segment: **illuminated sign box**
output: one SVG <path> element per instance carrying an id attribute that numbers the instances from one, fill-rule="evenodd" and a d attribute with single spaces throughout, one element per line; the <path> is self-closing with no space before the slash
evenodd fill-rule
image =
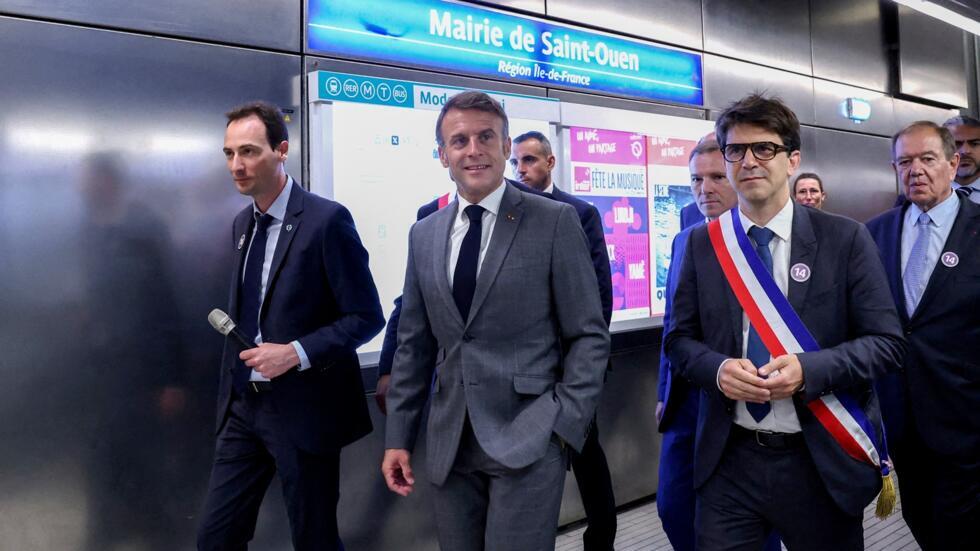
<path id="1" fill-rule="evenodd" d="M 703 105 L 702 66 L 699 54 L 552 23 L 540 19 L 521 17 L 486 8 L 438 0 L 309 0 L 307 37 L 309 50 L 333 56 L 378 61 L 444 70 L 518 82 L 696 105 Z"/>

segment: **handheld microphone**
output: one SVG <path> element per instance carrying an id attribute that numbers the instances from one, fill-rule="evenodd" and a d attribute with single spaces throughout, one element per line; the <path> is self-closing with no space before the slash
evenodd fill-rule
<path id="1" fill-rule="evenodd" d="M 246 349 L 256 348 L 254 340 L 249 338 L 242 330 L 238 328 L 234 321 L 221 309 L 214 308 L 208 316 L 208 320 L 214 329 L 223 335 L 233 337 L 244 351 Z"/>

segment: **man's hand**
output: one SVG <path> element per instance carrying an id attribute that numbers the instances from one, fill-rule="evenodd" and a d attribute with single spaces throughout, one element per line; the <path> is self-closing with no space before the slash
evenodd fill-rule
<path id="1" fill-rule="evenodd" d="M 415 482 L 410 464 L 410 452 L 405 449 L 386 449 L 381 468 L 383 474 L 388 488 L 393 492 L 402 496 L 406 496 L 413 491 Z"/>
<path id="2" fill-rule="evenodd" d="M 658 401 L 656 407 L 656 416 L 658 423 L 659 424 L 662 419 L 664 408 L 664 402 L 662 401 Z"/>
<path id="3" fill-rule="evenodd" d="M 795 354 L 785 354 L 774 359 L 759 369 L 759 374 L 768 378 L 763 381 L 763 386 L 770 391 L 771 399 L 780 399 L 789 398 L 803 386 L 803 370 L 798 358 Z"/>
<path id="4" fill-rule="evenodd" d="M 300 359 L 292 344 L 283 344 L 263 343 L 254 348 L 242 351 L 239 356 L 246 365 L 268 379 L 272 379 L 281 375 L 290 369 L 300 364 Z"/>
<path id="5" fill-rule="evenodd" d="M 376 388 L 375 400 L 382 414 L 387 416 L 386 401 L 386 396 L 389 388 L 391 375 L 389 374 L 379 376 Z"/>
<path id="6" fill-rule="evenodd" d="M 731 399 L 757 403 L 763 403 L 771 400 L 771 391 L 765 387 L 765 380 L 758 376 L 758 370 L 750 360 L 742 358 L 730 358 L 720 365 L 718 378 L 719 386 L 725 396 Z"/>

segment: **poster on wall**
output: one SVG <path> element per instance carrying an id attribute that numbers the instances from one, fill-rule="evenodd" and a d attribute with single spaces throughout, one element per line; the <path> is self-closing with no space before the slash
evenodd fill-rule
<path id="1" fill-rule="evenodd" d="M 651 313 L 650 280 L 650 231 L 647 180 L 647 140 L 643 135 L 604 129 L 580 127 L 570 127 L 570 159 L 574 193 L 593 204 L 598 210 L 602 220 L 610 261 L 613 289 L 613 321 L 617 321 L 649 317 Z"/>
<path id="2" fill-rule="evenodd" d="M 680 230 L 680 211 L 694 200 L 689 183 L 690 179 L 688 159 L 697 142 L 693 140 L 667 136 L 647 136 L 647 177 L 651 192 L 649 217 L 651 221 L 650 254 L 655 267 L 651 280 L 652 309 L 654 314 L 662 314 L 665 306 L 665 296 L 666 278 L 671 259 L 671 247 L 674 237 Z"/>

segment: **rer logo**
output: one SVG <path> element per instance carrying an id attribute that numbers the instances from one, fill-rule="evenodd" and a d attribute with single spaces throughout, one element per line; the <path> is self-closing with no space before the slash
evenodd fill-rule
<path id="1" fill-rule="evenodd" d="M 359 88 L 357 82 L 353 79 L 346 79 L 343 84 L 343 91 L 346 96 L 350 98 L 354 98 L 357 97 Z"/>

